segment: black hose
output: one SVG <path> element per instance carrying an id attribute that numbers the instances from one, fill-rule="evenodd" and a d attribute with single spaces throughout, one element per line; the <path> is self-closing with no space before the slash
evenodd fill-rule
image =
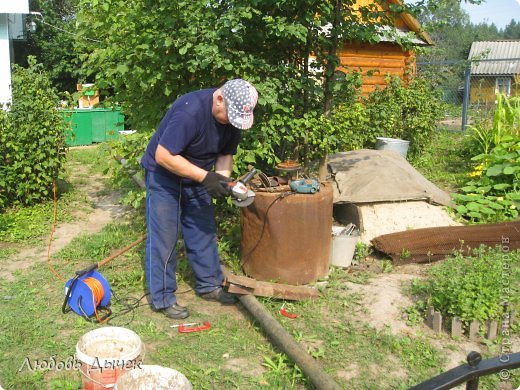
<path id="1" fill-rule="evenodd" d="M 240 295 L 239 300 L 259 323 L 275 345 L 292 359 L 317 388 L 326 390 L 333 389 L 342 389 L 323 369 L 293 338 L 253 295 Z"/>

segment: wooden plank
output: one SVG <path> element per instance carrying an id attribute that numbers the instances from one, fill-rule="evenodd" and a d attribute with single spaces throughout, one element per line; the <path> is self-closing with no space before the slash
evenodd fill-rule
<path id="1" fill-rule="evenodd" d="M 433 324 L 432 328 L 434 332 L 439 333 L 443 332 L 442 331 L 442 316 L 440 312 L 436 311 L 433 316 Z"/>
<path id="2" fill-rule="evenodd" d="M 386 77 L 382 76 L 363 76 L 362 79 L 363 84 L 366 85 L 385 85 L 387 84 Z"/>
<path id="3" fill-rule="evenodd" d="M 372 92 L 375 91 L 378 86 L 372 85 L 362 85 L 361 88 L 361 94 L 363 95 L 367 95 Z M 386 86 L 379 86 L 381 89 L 385 87 Z"/>
<path id="4" fill-rule="evenodd" d="M 405 58 L 397 59 L 373 58 L 362 58 L 350 56 L 340 56 L 340 65 L 345 67 L 376 68 L 382 67 L 391 68 L 401 68 L 405 67 Z"/>
<path id="5" fill-rule="evenodd" d="M 253 289 L 257 286 L 257 280 L 245 276 L 241 276 L 232 274 L 229 270 L 224 271 L 224 267 L 223 266 L 223 271 L 225 278 L 237 285 L 241 285 L 241 286 Z"/>
<path id="6" fill-rule="evenodd" d="M 380 43 L 378 44 L 368 44 L 364 47 L 351 45 L 352 44 L 346 45 L 338 52 L 338 57 L 375 58 L 402 59 L 409 59 L 415 58 L 415 53 L 411 50 L 405 50 L 397 45 L 390 44 L 388 47 Z"/>
<path id="7" fill-rule="evenodd" d="M 452 338 L 460 338 L 462 335 L 462 323 L 459 317 L 455 317 L 452 319 L 451 330 L 451 334 Z"/>
<path id="8" fill-rule="evenodd" d="M 402 50 L 394 51 L 384 50 L 376 45 L 369 48 L 358 49 L 350 48 L 346 48 L 339 52 L 339 57 L 351 58 L 376 59 L 387 59 L 402 60 L 408 56 L 406 52 Z"/>
<path id="9" fill-rule="evenodd" d="M 270 297 L 291 300 L 297 300 L 318 298 L 321 295 L 317 289 L 305 286 L 295 286 L 283 284 L 260 281 L 243 276 L 233 275 L 227 268 L 222 267 L 225 278 L 224 284 L 228 286 L 228 291 L 235 294 L 250 294 L 258 296 Z"/>
<path id="10" fill-rule="evenodd" d="M 404 68 L 384 68 L 370 67 L 358 68 L 339 66 L 337 70 L 347 73 L 359 73 L 363 76 L 367 76 L 370 74 L 373 76 L 383 76 L 388 74 L 393 75 L 398 75 L 400 76 L 404 75 Z"/>
<path id="11" fill-rule="evenodd" d="M 473 341 L 474 341 L 478 340 L 479 336 L 480 322 L 476 320 L 473 320 L 470 325 L 469 332 L 469 339 Z"/>
<path id="12" fill-rule="evenodd" d="M 488 321 L 487 326 L 488 327 L 487 331 L 486 338 L 490 340 L 494 340 L 497 338 L 498 330 L 498 322 L 494 320 L 490 321 Z"/>

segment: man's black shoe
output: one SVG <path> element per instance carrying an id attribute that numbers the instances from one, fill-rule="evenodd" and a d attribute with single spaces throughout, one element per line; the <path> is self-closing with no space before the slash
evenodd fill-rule
<path id="1" fill-rule="evenodd" d="M 159 310 L 163 313 L 168 317 L 174 319 L 183 319 L 188 317 L 189 313 L 186 307 L 181 306 L 177 304 L 173 304 L 172 306 Z"/>
<path id="2" fill-rule="evenodd" d="M 221 287 L 219 287 L 211 292 L 200 294 L 201 299 L 216 301 L 226 305 L 230 305 L 235 303 L 239 300 L 238 299 L 235 295 L 224 291 Z"/>

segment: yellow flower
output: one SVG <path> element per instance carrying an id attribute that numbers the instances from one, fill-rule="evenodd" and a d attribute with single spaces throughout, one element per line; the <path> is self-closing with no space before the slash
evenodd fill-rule
<path id="1" fill-rule="evenodd" d="M 475 167 L 474 171 L 469 174 L 470 177 L 477 177 L 481 176 L 485 168 L 483 163 L 482 163 Z"/>

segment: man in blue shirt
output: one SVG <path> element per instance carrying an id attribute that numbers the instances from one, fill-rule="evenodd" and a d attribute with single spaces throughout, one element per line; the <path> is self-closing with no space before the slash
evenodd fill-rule
<path id="1" fill-rule="evenodd" d="M 149 143 L 141 163 L 144 168 L 147 193 L 146 201 L 147 235 L 145 262 L 145 272 L 153 308 L 174 319 L 182 319 L 189 316 L 188 308 L 178 305 L 176 298 L 176 245 L 180 231 L 182 231 L 188 261 L 195 275 L 195 293 L 204 299 L 218 301 L 224 304 L 236 303 L 236 297 L 222 289 L 223 276 L 216 244 L 216 225 L 211 197 L 223 197 L 228 194 L 221 182 L 229 181 L 232 170 L 233 158 L 240 140 L 240 132 L 250 128 L 253 123 L 253 111 L 259 95 L 253 85 L 242 79 L 234 79 L 225 83 L 222 87 L 191 92 L 180 97 L 172 104 Z"/>

